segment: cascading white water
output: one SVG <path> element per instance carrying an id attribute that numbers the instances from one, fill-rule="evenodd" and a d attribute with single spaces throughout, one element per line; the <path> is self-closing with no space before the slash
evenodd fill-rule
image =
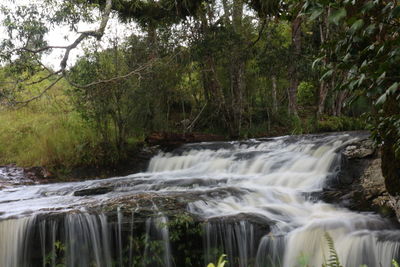
<path id="1" fill-rule="evenodd" d="M 216 197 L 194 202 L 189 204 L 189 211 L 210 220 L 217 217 L 232 216 L 243 214 L 256 215 L 264 219 L 271 229 L 260 242 L 257 253 L 257 266 L 297 266 L 300 259 L 306 257 L 310 266 L 321 266 L 329 255 L 328 245 L 325 236 L 326 231 L 333 239 L 343 266 L 357 266 L 364 264 L 371 266 L 391 266 L 391 260 L 398 257 L 400 240 L 398 231 L 392 230 L 380 231 L 387 228 L 387 223 L 376 215 L 356 213 L 321 202 L 308 200 L 305 193 L 321 191 L 328 177 L 335 176 L 333 172 L 337 171 L 339 160 L 338 148 L 350 140 L 349 136 L 328 136 L 312 140 L 308 139 L 301 139 L 293 143 L 288 143 L 284 137 L 264 142 L 255 142 L 243 144 L 233 142 L 230 147 L 217 150 L 195 149 L 185 151 L 179 155 L 171 154 L 162 154 L 152 159 L 149 170 L 159 177 L 194 177 L 205 180 L 217 180 L 208 186 L 199 186 L 197 190 L 205 190 L 209 188 L 231 188 L 240 189 L 241 193 L 221 198 Z M 209 234 L 217 230 L 224 240 L 220 242 L 226 253 L 235 253 L 233 247 L 238 243 L 248 244 L 238 231 L 212 229 L 210 225 L 207 230 Z M 242 248 L 238 247 L 235 252 L 239 255 L 238 266 L 248 267 L 247 258 L 250 254 L 247 247 Z"/>
<path id="2" fill-rule="evenodd" d="M 0 222 L 0 266 L 15 267 L 23 267 L 27 266 L 25 259 L 27 258 L 27 250 L 25 246 L 25 241 L 29 238 L 30 234 L 29 231 L 31 226 L 35 220 L 35 216 L 19 219 L 12 219 Z"/>
<path id="3" fill-rule="evenodd" d="M 122 177 L 73 183 L 12 187 L 0 190 L 0 266 L 15 267 L 29 266 L 29 247 L 30 233 L 38 231 L 36 252 L 41 252 L 43 266 L 57 266 L 54 244 L 62 237 L 65 247 L 64 264 L 69 267 L 82 266 L 130 266 L 135 263 L 140 255 L 134 255 L 133 248 L 138 245 L 127 238 L 127 234 L 139 236 L 134 227 L 134 215 L 127 219 L 119 209 L 112 223 L 106 214 L 87 213 L 85 207 L 106 206 L 122 198 L 147 193 L 165 194 L 182 193 L 202 196 L 187 204 L 187 211 L 204 219 L 204 263 L 214 261 L 221 253 L 227 253 L 231 266 L 249 267 L 279 266 L 286 267 L 297 266 L 300 259 L 307 259 L 309 266 L 319 267 L 329 255 L 327 243 L 324 236 L 326 232 L 333 238 L 343 266 L 350 267 L 366 264 L 370 267 L 389 267 L 392 259 L 399 256 L 400 232 L 377 215 L 366 213 L 357 213 L 309 198 L 310 193 L 321 191 L 328 181 L 336 176 L 340 166 L 339 148 L 354 138 L 348 134 L 327 135 L 299 137 L 287 137 L 226 143 L 207 143 L 188 145 L 173 153 L 160 153 L 151 160 L 148 172 Z M 169 242 L 168 218 L 163 216 L 154 208 L 154 216 L 146 220 L 146 245 L 141 252 L 144 266 L 174 266 L 173 248 Z M 112 186 L 112 191 L 98 195 L 80 196 L 73 194 L 81 189 Z M 43 219 L 50 213 L 63 219 Z M 150 245 L 151 242 L 158 250 L 157 254 Z M 32 230 L 39 223 L 39 230 Z"/>

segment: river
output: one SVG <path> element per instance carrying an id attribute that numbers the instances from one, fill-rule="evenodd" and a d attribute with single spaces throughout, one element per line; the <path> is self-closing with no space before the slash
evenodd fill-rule
<path id="1" fill-rule="evenodd" d="M 220 253 L 228 254 L 228 266 L 273 266 L 292 267 L 305 265 L 319 267 L 331 256 L 327 239 L 332 239 L 342 265 L 346 267 L 357 267 L 365 263 L 370 267 L 391 266 L 392 259 L 399 259 L 400 231 L 390 223 L 376 214 L 354 212 L 319 200 L 318 193 L 336 179 L 341 169 L 341 148 L 360 137 L 349 133 L 280 137 L 244 141 L 192 144 L 185 145 L 171 153 L 160 153 L 151 159 L 147 172 L 134 174 L 124 177 L 79 182 L 7 187 L 0 191 L 0 267 L 53 266 L 85 267 L 94 266 L 179 266 L 177 256 L 182 254 L 179 247 L 174 247 L 173 236 L 168 227 L 169 217 L 156 202 L 145 209 L 155 211 L 143 222 L 143 247 L 135 247 L 132 236 L 140 234 L 134 224 L 141 207 L 132 208 L 132 217 L 122 212 L 124 199 L 150 194 L 170 196 L 182 194 L 192 196 L 189 202 L 186 198 L 184 210 L 201 221 L 200 243 L 203 266 L 217 258 Z M 151 240 L 159 240 L 157 253 L 149 246 Z M 102 189 L 96 194 L 78 194 L 92 188 Z"/>

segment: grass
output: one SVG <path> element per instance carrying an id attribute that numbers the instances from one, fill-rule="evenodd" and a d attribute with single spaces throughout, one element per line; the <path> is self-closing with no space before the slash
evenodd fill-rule
<path id="1" fill-rule="evenodd" d="M 96 147 L 96 143 L 97 137 L 95 132 L 87 126 L 83 120 L 78 115 L 73 112 L 59 113 L 54 113 L 46 111 L 35 111 L 29 108 L 24 108 L 19 110 L 7 111 L 0 112 L 0 164 L 9 164 L 13 163 L 22 166 L 70 166 L 84 164 L 89 164 L 96 160 L 93 155 L 93 151 L 87 151 Z"/>
<path id="2" fill-rule="evenodd" d="M 38 100 L 18 109 L 0 109 L 0 165 L 14 164 L 25 167 L 29 166 L 66 167 L 95 164 L 100 156 L 98 140 L 98 136 L 94 130 L 81 118 L 77 112 L 73 111 L 73 107 L 66 94 L 67 84 L 60 83 L 47 94 Z M 36 87 L 30 91 L 28 90 L 26 94 L 35 94 Z M 31 97 L 28 95 L 25 98 Z"/>

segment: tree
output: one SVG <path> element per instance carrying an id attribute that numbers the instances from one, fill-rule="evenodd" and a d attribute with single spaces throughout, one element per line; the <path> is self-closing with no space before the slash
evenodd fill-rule
<path id="1" fill-rule="evenodd" d="M 400 14 L 400 7 L 397 1 L 321 1 L 306 1 L 305 8 L 314 18 L 323 14 L 323 10 L 327 8 L 332 9 L 328 20 L 335 25 L 343 25 L 342 30 L 332 41 L 333 54 L 325 54 L 331 63 L 324 77 L 328 77 L 335 73 L 340 77 L 338 81 L 340 88 L 351 92 L 356 96 L 366 96 L 374 105 L 368 119 L 372 126 L 372 134 L 374 138 L 382 147 L 382 172 L 384 176 L 387 190 L 392 194 L 397 194 L 400 190 L 400 92 L 399 88 L 400 78 L 398 66 L 400 59 L 400 38 L 398 33 Z"/>
<path id="2" fill-rule="evenodd" d="M 28 6 L 17 6 L 15 10 L 9 8 L 5 5 L 0 6 L 5 18 L 3 22 L 7 29 L 8 38 L 1 42 L 0 64 L 14 65 L 17 74 L 26 73 L 33 75 L 38 71 L 50 71 L 49 77 L 57 77 L 55 83 L 43 89 L 36 97 L 18 102 L 8 99 L 15 104 L 25 104 L 40 97 L 53 87 L 57 82 L 64 78 L 69 81 L 67 66 L 71 51 L 79 46 L 86 40 L 93 38 L 99 41 L 103 36 L 112 12 L 116 12 L 120 18 L 126 21 L 135 20 L 144 25 L 152 25 L 156 22 L 174 23 L 195 13 L 203 1 L 188 1 L 184 0 L 176 1 L 169 0 L 153 1 L 96 0 L 90 1 L 81 0 L 63 1 L 48 0 L 38 3 L 33 3 Z M 61 25 L 68 25 L 71 31 L 77 33 L 78 37 L 68 45 L 62 46 L 49 45 L 45 37 L 51 29 Z M 64 50 L 63 56 L 57 70 L 47 67 L 41 60 L 43 55 L 54 50 Z M 97 29 L 79 32 L 76 26 L 79 22 L 88 22 L 93 23 L 97 20 L 92 18 L 97 11 L 100 11 Z M 25 86 L 24 81 L 17 81 L 20 87 Z M 99 80 L 100 84 L 108 81 Z M 133 70 L 132 75 L 138 72 Z M 124 79 L 125 77 L 113 77 Z M 5 98 L 5 94 L 0 95 Z"/>

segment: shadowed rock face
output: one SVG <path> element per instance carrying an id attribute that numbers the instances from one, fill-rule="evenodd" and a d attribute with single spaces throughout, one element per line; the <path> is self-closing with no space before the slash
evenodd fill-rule
<path id="1" fill-rule="evenodd" d="M 394 197 L 390 196 L 385 187 L 385 180 L 382 174 L 381 167 L 381 161 L 379 149 L 367 136 L 361 138 L 352 142 L 341 148 L 341 161 L 339 174 L 323 191 L 320 197 L 325 201 L 332 203 L 336 203 L 344 207 L 357 211 L 373 211 L 396 221 L 396 211 L 398 208 Z"/>
<path id="2" fill-rule="evenodd" d="M 7 188 L 0 192 L 0 266 L 20 267 L 32 262 L 31 266 L 43 266 L 43 262 L 50 262 L 51 267 L 59 263 L 68 266 L 130 266 L 139 263 L 146 266 L 187 266 L 204 266 L 211 261 L 215 262 L 222 253 L 228 254 L 230 266 L 296 266 L 300 256 L 306 254 L 312 266 L 321 266 L 324 257 L 328 252 L 323 235 L 328 231 L 333 238 L 343 265 L 354 266 L 365 264 L 372 266 L 390 266 L 391 259 L 398 257 L 400 244 L 397 238 L 385 238 L 399 233 L 391 223 L 372 213 L 358 213 L 320 201 L 325 200 L 336 201 L 340 204 L 355 208 L 354 197 L 347 194 L 359 192 L 359 173 L 375 174 L 365 161 L 374 159 L 368 144 L 366 133 L 341 133 L 332 134 L 285 137 L 237 142 L 189 144 L 169 153 L 161 153 L 151 159 L 147 172 L 101 180 Z M 338 194 L 346 187 L 354 188 L 345 194 Z"/>
<path id="3" fill-rule="evenodd" d="M 72 194 L 75 196 L 85 196 L 96 195 L 100 195 L 108 193 L 114 190 L 113 189 L 112 187 L 93 187 L 95 188 L 90 188 L 76 191 Z"/>

